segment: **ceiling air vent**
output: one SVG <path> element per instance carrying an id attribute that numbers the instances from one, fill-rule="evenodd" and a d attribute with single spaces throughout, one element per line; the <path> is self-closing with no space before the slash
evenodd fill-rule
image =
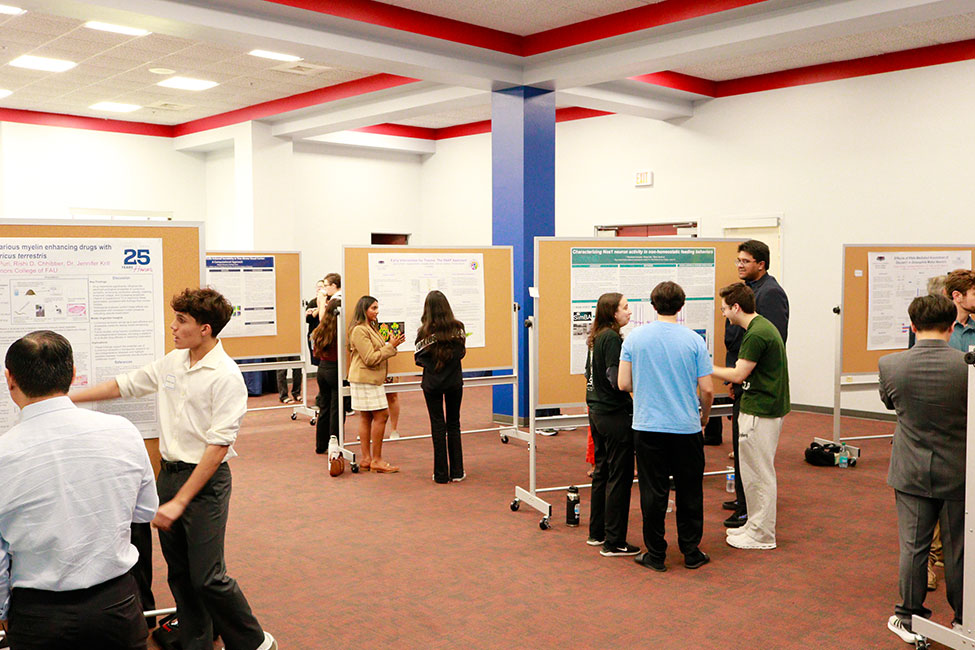
<path id="1" fill-rule="evenodd" d="M 170 111 L 183 111 L 192 107 L 194 105 L 165 101 L 159 101 L 154 103 L 146 105 L 146 108 L 156 109 Z"/>
<path id="2" fill-rule="evenodd" d="M 308 76 L 316 74 L 331 68 L 326 66 L 322 66 L 299 61 L 300 62 L 289 62 L 270 68 L 274 70 L 294 74 Z"/>

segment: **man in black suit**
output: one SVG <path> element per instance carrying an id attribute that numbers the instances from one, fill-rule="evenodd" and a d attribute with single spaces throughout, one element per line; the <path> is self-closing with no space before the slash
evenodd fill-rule
<path id="1" fill-rule="evenodd" d="M 906 642 L 914 643 L 917 638 L 911 627 L 911 615 L 929 617 L 932 612 L 923 605 L 927 590 L 927 564 L 934 528 L 940 517 L 945 569 L 946 596 L 954 612 L 953 625 L 960 626 L 962 619 L 964 528 L 968 382 L 968 372 L 963 353 L 948 345 L 956 315 L 955 306 L 945 296 L 928 296 L 914 298 L 908 310 L 917 341 L 912 349 L 882 357 L 879 362 L 880 396 L 887 408 L 896 410 L 897 418 L 887 482 L 895 491 L 900 549 L 899 560 L 899 587 L 901 600 L 888 622 L 888 628 Z"/>
<path id="2" fill-rule="evenodd" d="M 752 291 L 755 297 L 755 311 L 773 324 L 781 336 L 783 343 L 787 342 L 789 314 L 788 296 L 773 276 L 769 275 L 770 251 L 766 243 L 756 240 L 748 240 L 738 245 L 736 263 L 738 275 Z M 729 528 L 739 528 L 747 522 L 747 507 L 738 457 L 738 422 L 742 389 L 741 384 L 728 384 L 733 402 L 732 429 L 733 450 L 735 455 L 735 477 L 736 499 L 722 503 L 723 507 L 734 512 L 723 524 Z M 725 329 L 726 367 L 734 368 L 738 360 L 738 353 L 745 330 L 726 320 Z M 716 443 L 708 438 L 717 435 L 716 444 L 720 444 L 721 431 L 711 423 L 721 421 L 713 417 L 705 432 L 705 444 Z"/>

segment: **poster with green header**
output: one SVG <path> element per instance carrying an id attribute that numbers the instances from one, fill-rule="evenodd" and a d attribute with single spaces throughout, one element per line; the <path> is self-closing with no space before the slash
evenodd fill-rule
<path id="1" fill-rule="evenodd" d="M 656 313 L 650 302 L 650 295 L 656 285 L 664 281 L 674 281 L 682 287 L 686 296 L 685 306 L 678 314 L 678 321 L 701 335 L 705 340 L 710 354 L 714 349 L 715 248 L 622 248 L 580 247 L 571 249 L 570 369 L 572 374 L 584 374 L 587 351 L 586 341 L 600 295 L 609 292 L 619 292 L 625 296 L 632 310 L 631 322 L 622 330 L 624 335 L 634 328 L 656 320 Z"/>

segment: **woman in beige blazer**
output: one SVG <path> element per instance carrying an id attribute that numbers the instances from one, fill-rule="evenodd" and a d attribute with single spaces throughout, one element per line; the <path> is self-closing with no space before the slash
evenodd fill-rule
<path id="1" fill-rule="evenodd" d="M 349 347 L 351 355 L 348 378 L 350 385 L 353 409 L 359 413 L 359 435 L 362 453 L 362 458 L 359 464 L 361 470 L 383 473 L 397 472 L 399 468 L 391 465 L 382 459 L 383 436 L 389 412 L 384 385 L 387 374 L 387 359 L 397 354 L 397 347 L 404 342 L 405 336 L 401 334 L 394 336 L 386 343 L 378 332 L 379 303 L 373 296 L 362 296 L 357 303 L 349 327 Z"/>

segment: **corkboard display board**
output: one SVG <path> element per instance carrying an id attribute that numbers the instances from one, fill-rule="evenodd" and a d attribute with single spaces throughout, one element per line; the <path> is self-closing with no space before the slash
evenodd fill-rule
<path id="1" fill-rule="evenodd" d="M 512 248 L 508 246 L 475 247 L 347 246 L 344 249 L 343 280 L 342 291 L 345 301 L 343 305 L 346 321 L 360 296 L 369 294 L 369 272 L 368 253 L 409 254 L 482 254 L 484 263 L 485 293 L 484 299 L 485 319 L 485 347 L 468 348 L 463 364 L 464 371 L 512 369 L 517 362 L 513 357 L 512 323 L 513 295 L 513 265 Z M 416 366 L 411 352 L 403 352 L 389 360 L 389 374 L 419 374 L 422 370 Z M 410 341 L 415 332 L 406 332 L 407 337 Z"/>
<path id="2" fill-rule="evenodd" d="M 562 407 L 585 406 L 585 376 L 570 374 L 571 282 L 571 249 L 581 247 L 606 248 L 715 248 L 715 272 L 714 359 L 723 366 L 725 356 L 724 337 L 724 319 L 717 308 L 720 304 L 719 290 L 726 285 L 739 281 L 735 264 L 739 240 L 686 238 L 679 239 L 637 238 L 594 238 L 582 239 L 536 238 L 535 261 L 535 285 L 539 292 L 535 317 L 538 338 L 537 365 L 539 375 L 537 383 L 538 407 Z"/>

